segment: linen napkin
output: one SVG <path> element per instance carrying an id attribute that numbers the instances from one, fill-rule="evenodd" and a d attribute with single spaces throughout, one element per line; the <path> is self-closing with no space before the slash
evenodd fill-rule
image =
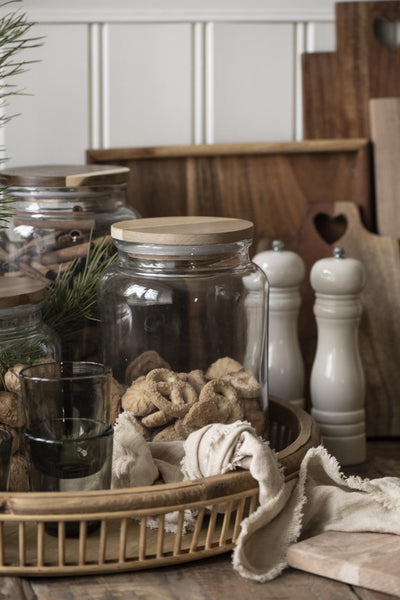
<path id="1" fill-rule="evenodd" d="M 259 506 L 254 513 L 242 521 L 240 533 L 233 554 L 233 566 L 241 576 L 262 582 L 276 578 L 287 565 L 286 555 L 289 545 L 301 539 L 330 530 L 359 532 L 364 531 L 400 534 L 400 478 L 387 477 L 371 480 L 344 476 L 337 461 L 321 446 L 309 449 L 301 464 L 298 479 L 285 482 L 276 455 L 266 442 L 259 439 L 249 423 L 238 421 L 230 425 L 212 424 L 192 433 L 185 442 L 146 443 L 129 418 L 120 416 L 115 432 L 113 463 L 113 487 L 119 486 L 123 478 L 124 486 L 144 485 L 138 482 L 155 477 L 154 466 L 157 470 L 156 481 L 175 481 L 205 477 L 240 468 L 247 468 L 259 484 Z M 136 440 L 133 460 L 129 463 L 129 449 L 125 444 L 122 455 L 118 438 L 130 422 L 129 435 Z M 172 514 L 168 525 L 173 531 L 174 519 Z M 127 439 L 125 430 L 123 440 Z"/>
<path id="2" fill-rule="evenodd" d="M 111 488 L 121 488 L 152 485 L 159 476 L 159 471 L 153 460 L 149 447 L 143 437 L 135 427 L 135 421 L 131 412 L 123 412 L 117 418 L 114 425 L 113 453 L 112 462 L 112 473 Z"/>
<path id="3" fill-rule="evenodd" d="M 242 576 L 260 581 L 267 581 L 276 577 L 287 566 L 286 555 L 289 544 L 330 530 L 358 532 L 362 531 L 400 534 L 400 478 L 386 477 L 370 480 L 354 476 L 346 478 L 340 470 L 340 465 L 334 457 L 330 456 L 322 445 L 308 450 L 301 464 L 298 480 L 289 481 L 284 486 L 284 501 L 282 507 L 280 501 L 261 504 L 255 512 L 242 522 L 240 534 L 233 555 L 233 566 Z"/>

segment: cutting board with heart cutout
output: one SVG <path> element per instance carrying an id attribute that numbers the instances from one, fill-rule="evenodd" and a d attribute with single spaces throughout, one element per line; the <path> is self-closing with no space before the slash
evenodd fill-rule
<path id="1" fill-rule="evenodd" d="M 299 319 L 300 337 L 308 375 L 310 374 L 316 347 L 317 331 L 313 309 L 315 297 L 309 282 L 309 275 L 312 265 L 321 258 L 331 256 L 335 246 L 343 247 L 347 256 L 361 260 L 366 268 L 367 282 L 361 297 L 363 305 L 363 314 L 361 318 L 359 344 L 367 385 L 366 410 L 367 434 L 371 436 L 400 436 L 400 260 L 399 245 L 396 239 L 371 233 L 362 224 L 359 208 L 353 202 L 338 202 L 333 204 L 319 203 L 310 206 L 302 225 L 296 249 L 304 259 L 307 270 L 307 276 L 302 289 L 302 306 Z"/>
<path id="2" fill-rule="evenodd" d="M 368 102 L 370 98 L 400 97 L 400 1 L 376 1 L 374 2 L 340 2 L 335 4 L 337 52 L 307 53 L 303 55 L 302 73 L 303 83 L 303 119 L 304 139 L 329 138 L 370 137 L 370 130 Z"/>

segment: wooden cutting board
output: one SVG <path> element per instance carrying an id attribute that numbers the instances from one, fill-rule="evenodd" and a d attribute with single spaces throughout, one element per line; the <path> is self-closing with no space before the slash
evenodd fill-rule
<path id="1" fill-rule="evenodd" d="M 288 564 L 295 568 L 350 584 L 367 588 L 400 597 L 400 536 L 376 533 L 352 533 L 331 531 L 321 534 L 290 546 L 287 555 Z"/>
<path id="2" fill-rule="evenodd" d="M 302 306 L 299 319 L 300 336 L 307 374 L 310 374 L 316 346 L 317 331 L 313 309 L 315 297 L 309 282 L 309 273 L 314 262 L 324 257 L 331 256 L 334 246 L 343 246 L 347 256 L 361 260 L 365 266 L 367 277 L 367 282 L 361 297 L 363 305 L 359 339 L 361 356 L 365 372 L 367 385 L 366 410 L 367 434 L 371 436 L 400 436 L 400 262 L 399 245 L 396 239 L 371 233 L 362 224 L 359 210 L 356 205 L 350 202 L 339 202 L 334 204 L 316 204 L 310 207 L 303 224 L 297 244 L 293 246 L 303 257 L 307 270 L 307 276 L 302 291 Z"/>
<path id="3" fill-rule="evenodd" d="M 370 149 L 368 140 L 313 140 L 302 142 L 223 144 L 90 150 L 86 154 L 90 163 L 120 164 L 131 168 L 127 194 L 128 203 L 137 209 L 143 217 L 194 215 L 234 217 L 254 221 L 255 235 L 251 251 L 255 253 L 271 247 L 272 240 L 278 238 L 286 240 L 297 234 L 308 206 L 324 198 L 326 202 L 334 202 L 344 198 L 350 198 L 361 207 L 368 223 L 372 223 L 371 194 Z"/>
<path id="4" fill-rule="evenodd" d="M 380 98 L 370 100 L 370 109 L 371 131 L 373 146 L 375 197 L 377 228 L 379 233 L 397 238 L 400 238 L 400 204 L 399 200 L 400 180 L 400 98 Z"/>
<path id="5" fill-rule="evenodd" d="M 340 2 L 335 5 L 337 51 L 333 53 L 307 53 L 303 55 L 303 126 L 305 138 L 370 137 L 368 102 L 370 98 L 393 97 L 400 96 L 400 49 L 395 25 L 400 21 L 400 1 L 377 1 L 375 2 Z"/>

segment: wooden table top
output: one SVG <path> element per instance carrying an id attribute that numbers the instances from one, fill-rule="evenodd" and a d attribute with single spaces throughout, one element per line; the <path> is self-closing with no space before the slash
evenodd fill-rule
<path id="1" fill-rule="evenodd" d="M 121 600 L 125 599 L 134 600 L 245 600 L 249 599 L 304 600 L 390 600 L 393 596 L 338 582 L 292 569 L 288 569 L 279 577 L 272 582 L 260 584 L 240 577 L 232 568 L 229 554 L 177 566 L 139 572 L 110 575 L 61 578 L 28 578 L 6 577 L 0 578 L 0 598 L 9 598 L 13 600 Z M 344 469 L 346 474 L 372 478 L 384 476 L 400 476 L 400 439 L 393 440 L 369 441 L 368 446 L 368 458 L 366 464 Z"/>

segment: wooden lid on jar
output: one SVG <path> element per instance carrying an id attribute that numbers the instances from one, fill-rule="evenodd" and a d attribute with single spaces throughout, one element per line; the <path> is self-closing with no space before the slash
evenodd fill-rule
<path id="1" fill-rule="evenodd" d="M 45 298 L 47 294 L 47 288 L 45 283 L 33 279 L 29 277 L 18 277 L 8 278 L 2 277 L 0 280 L 0 308 L 9 308 L 27 304 L 31 304 L 39 302 Z"/>
<path id="2" fill-rule="evenodd" d="M 233 218 L 197 216 L 179 216 L 171 217 L 147 218 L 117 222 L 111 226 L 111 234 L 114 239 L 133 243 L 144 244 L 193 246 L 223 243 L 230 243 L 252 238 L 254 226 L 252 222 L 245 220 Z"/>
<path id="3" fill-rule="evenodd" d="M 130 168 L 112 165 L 43 165 L 41 166 L 27 166 L 5 169 L 1 174 L 4 184 L 13 186 L 24 187 L 70 187 L 111 185 L 125 183 L 128 181 Z"/>

